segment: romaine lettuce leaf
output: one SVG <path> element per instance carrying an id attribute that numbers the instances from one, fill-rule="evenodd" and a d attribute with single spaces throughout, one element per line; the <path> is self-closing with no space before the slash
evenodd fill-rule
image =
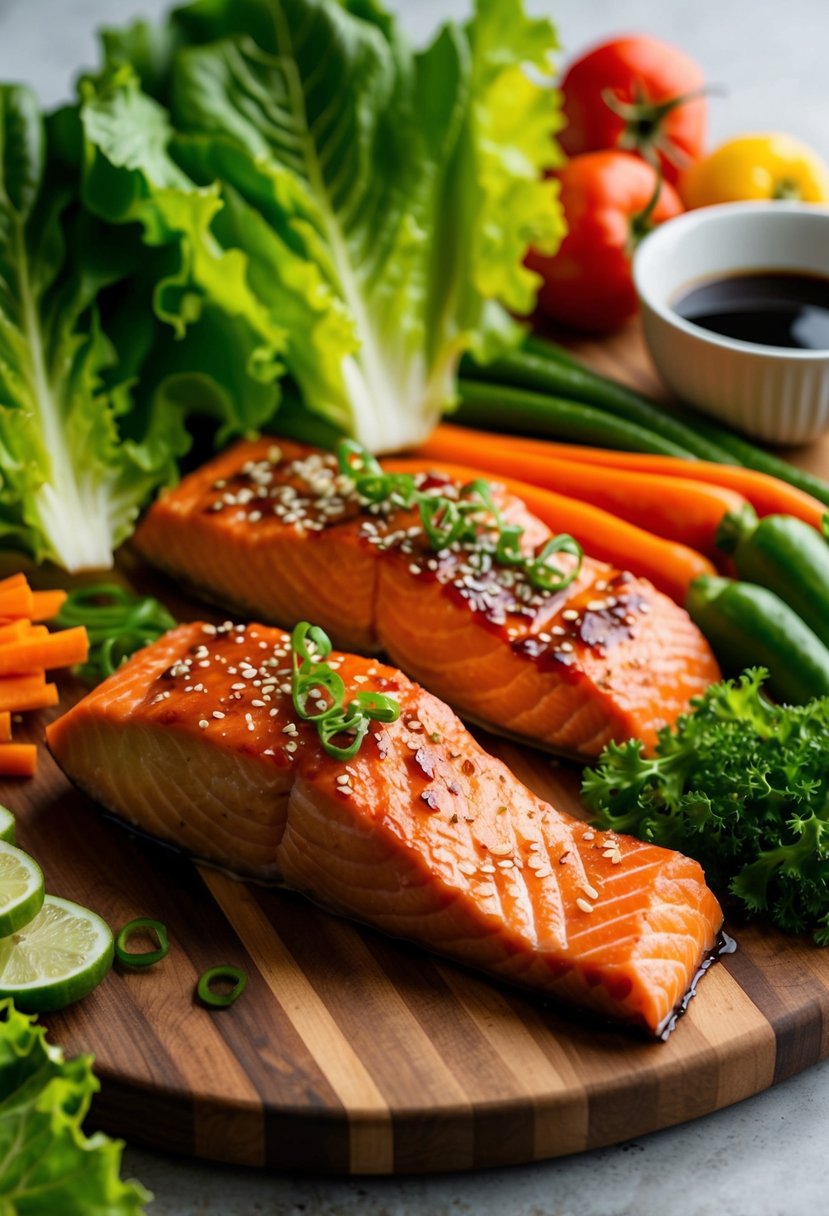
<path id="1" fill-rule="evenodd" d="M 479 0 L 468 26 L 447 25 L 426 52 L 413 54 L 379 4 L 362 0 L 198 0 L 175 13 L 162 33 L 142 25 L 106 35 L 107 69 L 85 84 L 82 111 L 87 147 L 86 201 L 98 214 L 115 221 L 138 219 L 149 243 L 174 242 L 180 250 L 177 304 L 165 303 L 171 283 L 157 293 L 158 314 L 182 327 L 197 321 L 205 300 L 249 330 L 257 359 L 272 369 L 282 357 L 308 408 L 375 450 L 390 450 L 421 441 L 451 399 L 458 359 L 465 348 L 484 359 L 519 337 L 510 313 L 530 312 L 538 281 L 522 264 L 529 244 L 552 252 L 563 229 L 553 184 L 541 176 L 557 159 L 558 97 L 538 73 L 548 73 L 556 36 L 547 21 L 527 19 L 520 3 Z M 212 213 L 196 215 L 198 198 L 212 200 Z"/>
<path id="2" fill-rule="evenodd" d="M 137 510 L 153 488 L 174 475 L 176 459 L 188 445 L 179 417 L 170 411 L 148 410 L 140 426 L 127 437 L 120 432 L 121 419 L 132 410 L 132 385 L 118 376 L 116 351 L 100 323 L 99 295 L 136 268 L 142 256 L 141 246 L 122 231 L 115 239 L 76 207 L 73 188 L 58 169 L 46 170 L 44 123 L 33 95 L 24 87 L 0 85 L 0 539 L 31 554 L 37 560 L 52 559 L 70 570 L 111 565 L 113 549 L 130 530 Z"/>
<path id="3" fill-rule="evenodd" d="M 0 1001 L 0 1216 L 138 1216 L 151 1197 L 139 1183 L 120 1179 L 122 1144 L 98 1132 L 89 1138 L 80 1130 L 92 1097 L 99 1087 L 88 1056 L 65 1061 L 61 1049 L 46 1042 L 46 1031 L 32 1018 L 17 1011 L 11 1001 Z"/>

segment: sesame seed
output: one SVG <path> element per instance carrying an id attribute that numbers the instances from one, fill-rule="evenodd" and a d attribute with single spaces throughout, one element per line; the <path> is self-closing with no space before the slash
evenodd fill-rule
<path id="1" fill-rule="evenodd" d="M 291 741 L 285 745 L 285 750 L 290 753 L 295 753 L 299 745 L 295 742 Z"/>
<path id="2" fill-rule="evenodd" d="M 579 614 L 575 609 L 565 609 L 561 615 L 563 620 L 570 621 L 574 621 L 578 620 Z"/>
<path id="3" fill-rule="evenodd" d="M 219 720 L 225 718 L 225 713 L 215 709 L 212 713 L 212 717 Z"/>
<path id="4" fill-rule="evenodd" d="M 599 897 L 599 892 L 593 887 L 588 882 L 583 883 L 581 888 L 586 896 L 590 899 L 596 901 Z"/>
<path id="5" fill-rule="evenodd" d="M 265 701 L 259 699 L 255 699 L 250 702 L 253 707 L 262 708 L 266 705 Z"/>
<path id="6" fill-rule="evenodd" d="M 476 868 L 474 864 L 468 861 L 461 861 L 458 865 L 458 869 L 463 875 L 472 876 L 476 873 Z"/>
<path id="7" fill-rule="evenodd" d="M 511 845 L 507 844 L 503 845 L 490 846 L 488 850 L 491 855 L 497 857 L 505 857 L 512 853 L 513 850 Z"/>
<path id="8" fill-rule="evenodd" d="M 576 899 L 576 906 L 582 911 L 586 913 L 590 913 L 594 910 L 593 906 L 584 899 L 580 897 Z"/>
<path id="9" fill-rule="evenodd" d="M 497 872 L 495 866 L 489 863 L 487 863 L 480 866 L 480 872 L 486 874 L 494 874 Z"/>
<path id="10" fill-rule="evenodd" d="M 505 858 L 498 861 L 496 865 L 500 868 L 507 869 L 514 867 L 514 861 L 510 858 Z"/>
<path id="11" fill-rule="evenodd" d="M 595 837 L 595 833 L 591 831 L 585 831 L 582 836 L 583 841 L 592 841 Z"/>
<path id="12" fill-rule="evenodd" d="M 207 729 L 209 725 L 209 721 L 206 719 L 201 719 L 198 723 L 199 729 Z"/>

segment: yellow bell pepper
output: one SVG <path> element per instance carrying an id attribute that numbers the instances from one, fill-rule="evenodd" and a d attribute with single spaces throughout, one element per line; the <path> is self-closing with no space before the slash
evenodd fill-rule
<path id="1" fill-rule="evenodd" d="M 783 133 L 766 133 L 741 136 L 728 141 L 706 157 L 690 166 L 680 178 L 679 190 L 686 207 L 690 208 L 741 200 L 791 199 L 817 203 L 829 201 L 829 168 L 819 155 L 799 139 Z"/>

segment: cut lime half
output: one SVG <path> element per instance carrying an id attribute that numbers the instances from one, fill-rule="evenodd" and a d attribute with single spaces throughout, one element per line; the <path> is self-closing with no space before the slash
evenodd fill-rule
<path id="1" fill-rule="evenodd" d="M 12 812 L 0 804 L 0 841 L 5 841 L 11 844 L 15 844 L 15 819 Z"/>
<path id="2" fill-rule="evenodd" d="M 100 983 L 111 968 L 114 948 L 112 934 L 103 919 L 88 909 L 62 898 L 46 894 L 42 909 L 28 925 L 0 940 L 0 997 L 12 997 L 19 1008 L 26 1012 L 45 1012 L 59 1009 L 85 996 Z"/>
<path id="3" fill-rule="evenodd" d="M 0 841 L 0 939 L 26 926 L 39 913 L 44 901 L 44 882 L 42 872 L 36 862 L 26 853 L 5 841 Z"/>

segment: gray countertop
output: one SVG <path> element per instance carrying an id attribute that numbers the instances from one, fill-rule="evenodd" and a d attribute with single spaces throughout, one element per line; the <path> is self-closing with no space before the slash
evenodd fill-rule
<path id="1" fill-rule="evenodd" d="M 156 1193 L 152 1216 L 188 1216 L 192 1214 L 307 1216 L 656 1216 L 796 1216 L 829 1211 L 823 1169 L 829 1137 L 829 1061 L 737 1107 L 633 1143 L 536 1166 L 483 1173 L 411 1179 L 330 1180 L 218 1167 L 128 1148 L 125 1167 Z M 704 65 L 709 80 L 727 85 L 728 96 L 712 100 L 712 135 L 715 140 L 740 131 L 780 129 L 796 133 L 829 155 L 829 78 L 824 57 L 829 36 L 829 7 L 824 0 L 695 0 L 568 0 L 536 0 L 529 7 L 555 17 L 567 55 L 611 33 L 646 31 L 681 44 Z M 95 60 L 94 27 L 104 22 L 115 24 L 137 14 L 156 15 L 165 7 L 163 0 L 0 0 L 0 79 L 23 79 L 35 86 L 45 104 L 67 97 L 75 69 Z M 424 37 L 439 20 L 467 12 L 467 0 L 398 0 L 395 4 L 413 38 Z"/>

